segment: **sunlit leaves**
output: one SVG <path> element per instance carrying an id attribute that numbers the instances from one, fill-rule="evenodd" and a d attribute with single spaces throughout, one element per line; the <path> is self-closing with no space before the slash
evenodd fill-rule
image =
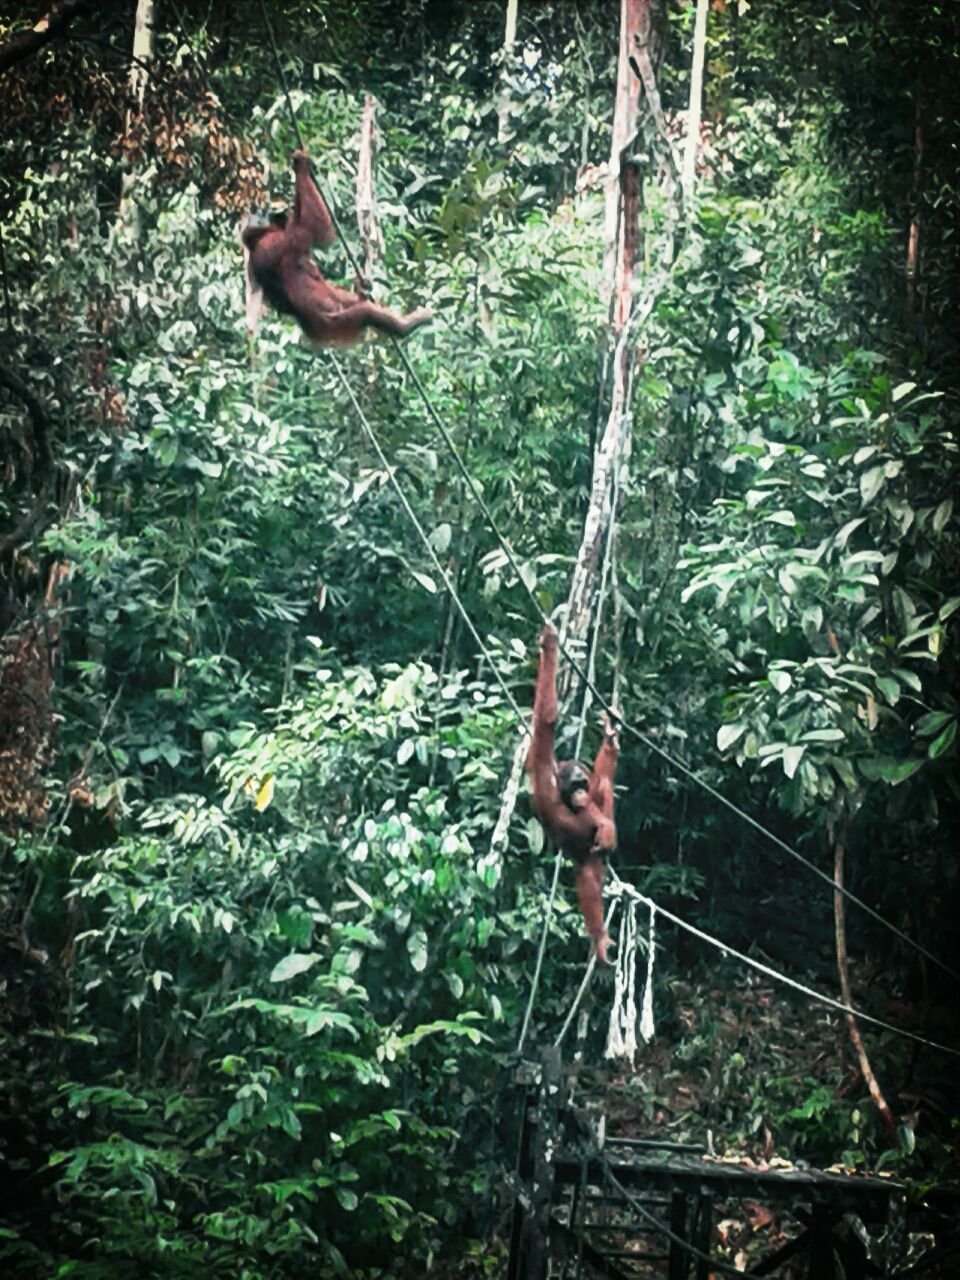
<path id="1" fill-rule="evenodd" d="M 722 752 L 728 750 L 743 734 L 748 726 L 744 722 L 722 725 L 717 732 L 717 749 Z"/>
<path id="2" fill-rule="evenodd" d="M 234 1003 L 225 1012 L 249 1009 L 262 1013 L 307 1038 L 332 1029 L 346 1032 L 354 1039 L 358 1038 L 359 1032 L 351 1015 L 326 1005 L 315 1007 L 276 1003 L 260 998 L 245 998 Z"/>
<path id="3" fill-rule="evenodd" d="M 255 807 L 258 812 L 263 812 L 272 802 L 275 789 L 275 779 L 273 775 L 268 775 L 261 786 L 257 791 L 255 802 Z"/>
<path id="4" fill-rule="evenodd" d="M 269 978 L 270 982 L 279 983 L 288 981 L 292 978 L 309 971 L 320 961 L 321 956 L 293 953 L 278 962 L 271 971 Z"/>
<path id="5" fill-rule="evenodd" d="M 416 972 L 421 972 L 425 969 L 428 959 L 428 946 L 426 932 L 422 927 L 418 927 L 408 935 L 406 944 L 411 965 Z"/>

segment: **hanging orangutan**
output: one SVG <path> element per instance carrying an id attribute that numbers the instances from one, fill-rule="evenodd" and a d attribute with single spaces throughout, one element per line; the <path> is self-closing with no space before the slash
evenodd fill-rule
<path id="1" fill-rule="evenodd" d="M 262 292 L 277 311 L 294 317 L 306 335 L 318 345 L 353 345 L 367 326 L 400 339 L 431 319 L 431 312 L 422 306 L 402 317 L 370 301 L 360 290 L 353 292 L 327 282 L 312 259 L 311 246 L 327 247 L 335 240 L 335 230 L 329 213 L 311 177 L 307 155 L 300 150 L 292 157 L 295 174 L 295 198 L 292 214 L 275 216 L 268 225 L 252 224 L 243 229 L 242 240 L 247 253 L 248 278 L 252 291 Z"/>
<path id="2" fill-rule="evenodd" d="M 616 848 L 616 832 L 613 816 L 614 790 L 613 783 L 619 747 L 616 729 L 608 713 L 605 718 L 603 739 L 592 770 L 578 760 L 557 762 L 554 741 L 557 718 L 556 678 L 558 637 L 554 624 L 546 623 L 540 637 L 540 655 L 532 722 L 532 738 L 526 765 L 531 777 L 533 807 L 545 830 L 574 861 L 578 899 L 587 930 L 600 963 L 605 963 L 609 938 L 604 927 L 601 890 L 605 872 L 605 856 Z"/>

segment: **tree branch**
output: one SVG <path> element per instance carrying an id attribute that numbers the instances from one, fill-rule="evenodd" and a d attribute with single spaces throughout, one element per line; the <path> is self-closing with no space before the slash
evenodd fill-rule
<path id="1" fill-rule="evenodd" d="M 65 35 L 67 27 L 74 17 L 92 7 L 91 0 L 56 0 L 48 14 L 29 29 L 16 34 L 4 45 L 0 47 L 0 74 L 35 54 L 47 44 Z"/>

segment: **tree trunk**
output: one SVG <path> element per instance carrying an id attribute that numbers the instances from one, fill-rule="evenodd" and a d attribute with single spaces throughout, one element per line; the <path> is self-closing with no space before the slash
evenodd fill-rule
<path id="1" fill-rule="evenodd" d="M 685 207 L 690 205 L 694 189 L 697 152 L 699 148 L 707 15 L 707 0 L 697 0 L 693 53 L 685 146 L 682 174 L 682 188 Z"/>
<path id="2" fill-rule="evenodd" d="M 898 1142 L 896 1121 L 873 1072 L 854 1015 L 844 1014 L 852 1046 L 856 1053 L 863 1078 L 882 1118 L 888 1137 L 895 1146 Z M 836 888 L 834 894 L 835 933 L 837 963 L 842 1000 L 845 1005 L 852 1006 L 846 943 L 844 898 L 840 888 Z M 834 882 L 842 888 L 844 871 L 844 845 L 842 839 L 835 842 Z"/>
<path id="3" fill-rule="evenodd" d="M 498 125 L 498 141 L 505 141 L 508 131 L 510 103 L 508 77 L 511 70 L 516 33 L 518 12 L 518 0 L 507 0 L 505 35 L 501 57 L 501 87 L 497 103 Z"/>
<path id="4" fill-rule="evenodd" d="M 372 282 L 378 262 L 382 260 L 384 247 L 374 186 L 375 152 L 376 139 L 375 126 L 376 99 L 368 93 L 364 101 L 361 124 L 356 193 L 358 227 L 362 245 L 362 270 L 365 281 Z"/>
<path id="5" fill-rule="evenodd" d="M 633 302 L 633 285 L 638 241 L 640 180 L 639 165 L 626 154 L 637 131 L 641 82 L 631 63 L 638 50 L 648 51 L 652 26 L 652 0 L 621 0 L 621 27 L 610 168 L 605 194 L 604 280 L 610 302 L 611 336 L 614 347 L 611 396 L 606 424 L 595 451 L 590 498 L 568 598 L 563 640 L 583 658 L 598 585 L 601 554 L 605 535 L 609 535 L 612 511 L 615 503 L 614 482 L 622 484 L 626 468 L 622 466 L 629 446 L 629 397 L 634 348 L 628 324 Z M 569 673 L 560 683 L 564 697 L 570 694 Z"/>
<path id="6" fill-rule="evenodd" d="M 566 642 L 571 642 L 583 658 L 598 581 L 604 534 L 608 533 L 615 495 L 625 479 L 629 434 L 628 403 L 634 359 L 631 318 L 634 268 L 637 252 L 640 185 L 640 173 L 636 163 L 623 155 L 636 133 L 640 99 L 641 77 L 634 65 L 643 66 L 643 88 L 659 134 L 664 131 L 651 54 L 655 19 L 661 18 L 664 0 L 621 0 L 621 28 L 611 156 L 611 174 L 606 191 L 604 260 L 607 298 L 610 302 L 615 349 L 613 387 L 607 422 L 595 453 L 589 505 L 570 590 L 565 626 Z M 495 865 L 506 846 L 510 824 L 520 787 L 529 734 L 526 729 L 516 749 L 486 861 Z M 639 311 L 652 307 L 664 273 L 656 274 Z M 561 690 L 569 698 L 569 672 L 562 672 Z"/>
<path id="7" fill-rule="evenodd" d="M 621 0 L 620 33 L 616 90 L 609 169 L 605 185 L 604 258 L 603 291 L 608 300 L 615 294 L 615 274 L 618 258 L 620 207 L 620 179 L 621 159 L 624 148 L 636 133 L 641 83 L 629 64 L 634 51 L 633 36 L 640 29 L 644 18 L 649 26 L 649 0 Z"/>
<path id="8" fill-rule="evenodd" d="M 136 14 L 132 61 L 128 83 L 129 101 L 124 131 L 125 154 L 118 218 L 121 236 L 132 246 L 139 243 L 141 230 L 139 205 L 135 197 L 136 179 L 136 153 L 142 143 L 139 126 L 142 121 L 143 106 L 149 67 L 154 55 L 154 0 L 138 0 Z"/>

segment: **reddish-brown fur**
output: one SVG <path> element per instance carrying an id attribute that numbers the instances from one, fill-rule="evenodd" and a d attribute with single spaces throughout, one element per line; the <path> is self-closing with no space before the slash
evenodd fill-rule
<path id="1" fill-rule="evenodd" d="M 312 259 L 311 246 L 327 247 L 334 242 L 335 232 L 331 217 L 311 177 L 307 155 L 298 151 L 294 157 L 296 192 L 291 216 L 268 226 L 249 225 L 243 232 L 243 242 L 249 253 L 250 278 L 277 311 L 293 316 L 310 339 L 321 345 L 353 345 L 366 327 L 401 338 L 430 319 L 430 311 L 422 307 L 402 317 L 368 300 L 362 295 L 327 282 Z"/>
<path id="2" fill-rule="evenodd" d="M 554 744 L 557 717 L 556 679 L 557 659 L 557 631 L 549 622 L 540 635 L 541 648 L 533 711 L 532 738 L 526 766 L 531 776 L 533 807 L 545 829 L 574 861 L 578 899 L 585 923 L 600 962 L 605 963 L 609 938 L 604 928 L 601 890 L 605 872 L 605 856 L 616 848 L 616 832 L 613 815 L 614 790 L 613 783 L 618 757 L 617 735 L 609 716 L 605 720 L 604 737 L 592 770 L 586 770 L 587 802 L 581 809 L 574 811 L 564 801 L 558 774 L 573 762 L 557 762 Z"/>

